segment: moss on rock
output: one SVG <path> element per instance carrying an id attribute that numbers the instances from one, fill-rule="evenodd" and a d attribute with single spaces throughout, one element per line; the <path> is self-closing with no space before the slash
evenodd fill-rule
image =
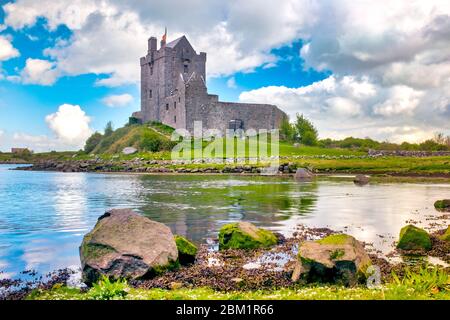
<path id="1" fill-rule="evenodd" d="M 434 207 L 439 210 L 450 210 L 450 199 L 445 199 L 443 200 L 439 200 L 434 203 Z"/>
<path id="2" fill-rule="evenodd" d="M 450 241 L 450 227 L 449 225 L 446 231 L 440 238 L 445 241 Z"/>
<path id="3" fill-rule="evenodd" d="M 399 241 L 397 245 L 397 248 L 405 250 L 419 250 L 421 249 L 426 250 L 430 250 L 432 245 L 431 239 L 427 232 L 423 229 L 416 227 L 413 225 L 407 225 L 401 229 L 400 234 Z"/>
<path id="4" fill-rule="evenodd" d="M 266 248 L 275 245 L 277 242 L 277 237 L 270 231 L 258 228 L 249 222 L 241 222 L 224 225 L 220 230 L 219 235 L 219 250 L 228 249 L 253 249 L 262 247 Z"/>
<path id="5" fill-rule="evenodd" d="M 185 264 L 189 264 L 194 262 L 195 261 L 195 257 L 198 251 L 198 248 L 191 242 L 182 236 L 176 235 L 174 237 L 178 251 L 179 262 L 184 265 Z"/>
<path id="6" fill-rule="evenodd" d="M 332 234 L 322 239 L 315 241 L 318 243 L 322 244 L 326 244 L 341 245 L 351 243 L 354 239 L 353 237 L 345 234 Z"/>
<path id="7" fill-rule="evenodd" d="M 298 260 L 292 276 L 294 282 L 302 279 L 308 282 L 330 282 L 353 286 L 360 282 L 365 281 L 369 275 L 367 271 L 371 263 L 370 259 L 362 244 L 353 237 L 345 234 L 334 234 L 319 240 L 313 241 L 307 241 L 300 244 L 298 255 Z"/>

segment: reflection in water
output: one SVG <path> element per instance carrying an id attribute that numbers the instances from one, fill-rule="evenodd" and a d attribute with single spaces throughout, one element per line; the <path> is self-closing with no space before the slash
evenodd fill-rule
<path id="1" fill-rule="evenodd" d="M 133 208 L 148 217 L 169 225 L 173 232 L 187 237 L 198 243 L 205 243 L 211 238 L 215 238 L 221 225 L 233 221 L 245 220 L 289 235 L 298 223 L 313 227 L 327 227 L 348 232 L 363 241 L 372 242 L 377 249 L 388 252 L 400 229 L 409 220 L 419 220 L 419 225 L 426 226 L 433 222 L 444 224 L 449 221 L 427 219 L 441 215 L 433 209 L 433 202 L 440 198 L 449 198 L 450 184 L 381 184 L 359 187 L 350 182 L 323 181 L 297 182 L 289 178 L 272 177 L 172 175 L 168 176 L 142 175 L 65 173 L 13 171 L 7 170 L 8 166 L 0 165 L 0 260 L 0 269 L 10 276 L 30 267 L 44 273 L 64 266 L 79 266 L 78 247 L 84 234 L 94 226 L 98 217 L 108 208 Z"/>

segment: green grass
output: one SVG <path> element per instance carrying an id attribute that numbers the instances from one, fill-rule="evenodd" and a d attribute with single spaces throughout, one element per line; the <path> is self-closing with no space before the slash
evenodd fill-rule
<path id="1" fill-rule="evenodd" d="M 363 286 L 350 288 L 332 285 L 312 286 L 300 286 L 296 288 L 271 290 L 243 291 L 220 292 L 207 288 L 183 288 L 174 290 L 152 289 L 139 289 L 131 288 L 122 281 L 113 283 L 106 279 L 101 280 L 96 286 L 86 292 L 82 292 L 78 289 L 57 285 L 50 290 L 34 290 L 27 298 L 31 300 L 88 300 L 101 299 L 154 300 L 238 300 L 242 299 L 253 300 L 375 300 L 412 300 L 417 299 L 426 300 L 431 299 L 450 300 L 449 275 L 444 270 L 434 267 L 430 268 L 422 268 L 414 272 L 407 270 L 402 278 L 393 273 L 393 281 L 373 290 Z"/>

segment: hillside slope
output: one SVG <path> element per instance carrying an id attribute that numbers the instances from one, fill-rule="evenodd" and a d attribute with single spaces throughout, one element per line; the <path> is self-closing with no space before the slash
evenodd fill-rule
<path id="1" fill-rule="evenodd" d="M 107 136 L 102 136 L 100 140 L 91 153 L 98 154 L 113 154 L 120 153 L 125 147 L 134 147 L 140 152 L 154 152 L 167 150 L 171 150 L 174 144 L 170 139 L 170 134 L 173 129 L 169 127 L 158 124 L 153 124 L 147 125 L 131 125 L 120 128 L 117 129 Z"/>

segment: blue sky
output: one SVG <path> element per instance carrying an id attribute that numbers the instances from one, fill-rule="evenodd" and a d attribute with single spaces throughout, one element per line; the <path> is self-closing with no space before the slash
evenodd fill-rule
<path id="1" fill-rule="evenodd" d="M 149 2 L 138 0 L 124 2 L 113 0 L 98 1 L 32 0 L 0 1 L 0 117 L 0 150 L 4 151 L 13 146 L 28 146 L 38 151 L 82 148 L 85 138 L 94 131 L 102 131 L 107 121 L 113 121 L 116 127 L 124 124 L 133 111 L 139 110 L 139 57 L 145 54 L 147 37 L 154 35 L 160 37 L 166 25 L 169 30 L 169 41 L 185 33 L 197 51 L 207 51 L 207 84 L 209 93 L 218 94 L 223 101 L 274 103 L 291 116 L 302 112 L 315 123 L 322 137 L 370 136 L 379 140 L 404 141 L 420 141 L 430 137 L 436 132 L 450 133 L 448 129 L 450 110 L 450 86 L 449 37 L 445 36 L 450 24 L 450 6 L 444 1 L 406 1 L 393 6 L 383 2 L 375 4 L 365 0 L 353 6 L 351 1 L 339 0 L 325 2 L 290 0 L 280 3 L 270 0 L 263 6 L 253 0 L 246 2 L 212 0 L 205 4 L 195 0 L 178 1 L 174 0 Z M 190 20 L 172 10 L 173 6 L 189 11 Z"/>

